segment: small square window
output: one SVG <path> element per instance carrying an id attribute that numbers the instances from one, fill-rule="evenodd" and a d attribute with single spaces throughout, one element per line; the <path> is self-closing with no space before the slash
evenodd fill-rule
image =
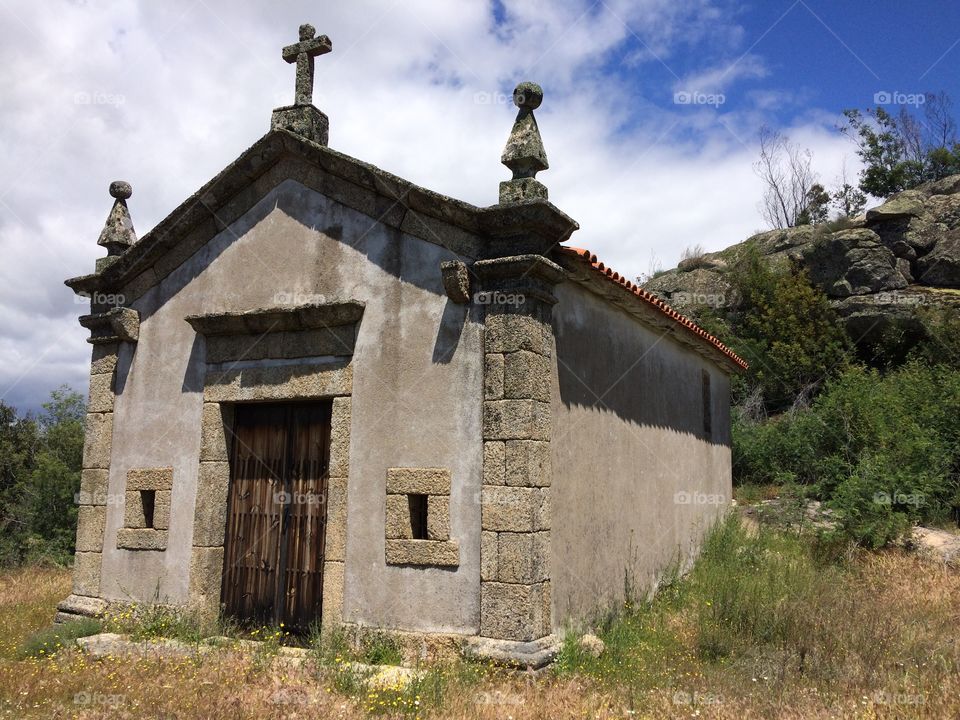
<path id="1" fill-rule="evenodd" d="M 424 540 L 428 538 L 427 522 L 428 508 L 428 496 L 424 494 L 408 494 L 409 511 L 411 526 L 411 533 L 412 539 Z"/>
<path id="2" fill-rule="evenodd" d="M 140 490 L 140 496 L 143 512 L 145 528 L 154 528 L 154 515 L 156 495 L 156 490 Z"/>

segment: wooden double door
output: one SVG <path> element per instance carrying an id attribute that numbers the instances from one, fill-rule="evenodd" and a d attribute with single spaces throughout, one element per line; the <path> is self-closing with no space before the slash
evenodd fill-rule
<path id="1" fill-rule="evenodd" d="M 236 406 L 232 438 L 222 600 L 227 614 L 243 622 L 278 625 L 303 630 L 320 617 L 321 610 L 329 460 L 331 402 L 312 403 L 252 404 Z"/>

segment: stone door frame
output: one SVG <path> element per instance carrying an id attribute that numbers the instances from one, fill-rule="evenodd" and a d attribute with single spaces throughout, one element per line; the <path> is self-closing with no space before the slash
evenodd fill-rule
<path id="1" fill-rule="evenodd" d="M 352 365 L 341 362 L 333 364 L 299 365 L 264 365 L 220 372 L 208 370 L 204 390 L 201 438 L 190 567 L 189 604 L 207 622 L 214 622 L 219 615 L 223 575 L 225 533 L 230 474 L 229 455 L 234 413 L 236 404 L 262 401 L 289 401 L 328 400 L 332 402 L 329 475 L 327 487 L 327 508 L 323 578 L 321 625 L 326 628 L 342 624 L 342 611 L 347 513 L 347 493 L 352 401 Z"/>
<path id="2" fill-rule="evenodd" d="M 234 405 L 241 403 L 329 400 L 332 405 L 321 623 L 326 629 L 342 624 L 346 535 L 354 343 L 364 309 L 362 302 L 342 302 L 195 316 L 185 318 L 205 341 L 205 368 L 200 448 L 189 576 L 189 604 L 207 625 L 213 625 L 219 616 L 223 576 L 225 533 L 230 475 L 228 438 L 232 435 Z"/>

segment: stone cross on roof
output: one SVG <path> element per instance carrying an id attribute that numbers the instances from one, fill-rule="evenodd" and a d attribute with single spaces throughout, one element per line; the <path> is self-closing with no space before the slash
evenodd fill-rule
<path id="1" fill-rule="evenodd" d="M 309 24 L 302 24 L 299 29 L 300 42 L 284 47 L 282 51 L 282 58 L 289 63 L 296 63 L 296 86 L 295 105 L 312 105 L 312 100 L 314 77 L 314 57 L 331 52 L 333 44 L 325 34 L 315 38 L 315 28 Z"/>

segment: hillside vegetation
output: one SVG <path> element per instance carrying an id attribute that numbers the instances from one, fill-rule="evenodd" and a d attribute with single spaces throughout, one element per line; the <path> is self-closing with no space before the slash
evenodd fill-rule
<path id="1" fill-rule="evenodd" d="M 960 507 L 960 303 L 960 175 L 899 194 L 859 219 L 762 233 L 718 253 L 693 253 L 675 269 L 651 279 L 646 285 L 720 337 L 750 363 L 750 370 L 736 380 L 734 396 L 734 482 L 739 485 L 777 485 L 784 492 L 824 501 L 835 514 L 839 533 L 873 548 L 898 541 L 913 524 L 956 526 Z"/>

